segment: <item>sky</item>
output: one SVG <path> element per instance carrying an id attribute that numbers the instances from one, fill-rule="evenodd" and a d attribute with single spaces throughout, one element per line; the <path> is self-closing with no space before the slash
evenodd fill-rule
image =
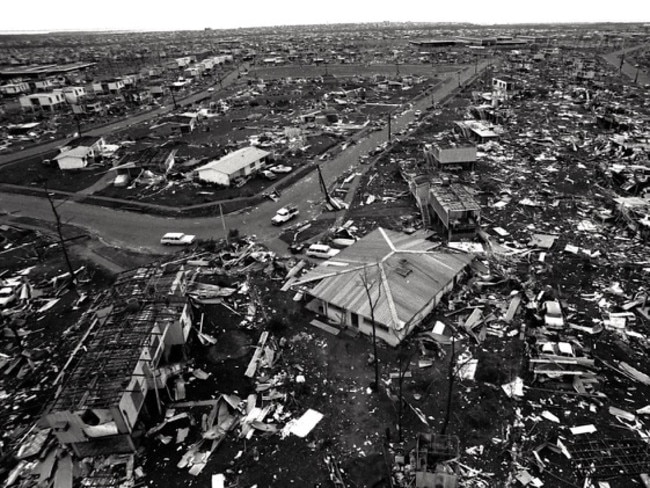
<path id="1" fill-rule="evenodd" d="M 31 0 L 27 2 L 13 1 L 1 2 L 0 31 L 119 30 L 201 30 L 207 27 L 214 29 L 282 25 L 347 23 L 392 21 L 397 22 L 413 21 L 420 22 L 468 22 L 482 24 L 581 22 L 639 22 L 650 23 L 650 0 L 461 0 L 324 0 L 114 0 L 100 1 L 78 0 Z"/>

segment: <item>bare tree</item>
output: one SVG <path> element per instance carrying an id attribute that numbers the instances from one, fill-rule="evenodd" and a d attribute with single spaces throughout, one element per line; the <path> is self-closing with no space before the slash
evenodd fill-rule
<path id="1" fill-rule="evenodd" d="M 455 372 L 455 330 L 452 329 L 453 333 L 452 337 L 451 350 L 448 373 L 448 390 L 446 410 L 444 423 L 440 433 L 445 436 L 449 422 L 451 413 L 452 400 L 454 384 Z"/>
<path id="2" fill-rule="evenodd" d="M 368 276 L 367 267 L 364 267 L 361 277 L 361 282 L 364 288 L 370 309 L 372 330 L 373 345 L 374 365 L 375 373 L 374 390 L 379 391 L 379 365 L 377 349 L 376 327 L 375 312 L 375 308 L 381 296 L 381 276 L 371 282 Z M 371 290 L 377 285 L 378 292 L 376 297 L 373 301 Z M 379 271 L 379 266 L 377 263 L 377 268 Z"/>

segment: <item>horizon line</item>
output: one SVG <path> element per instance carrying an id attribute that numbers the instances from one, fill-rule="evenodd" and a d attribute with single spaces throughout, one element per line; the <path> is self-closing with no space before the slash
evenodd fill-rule
<path id="1" fill-rule="evenodd" d="M 566 25 L 585 25 L 602 24 L 625 25 L 637 25 L 642 26 L 650 22 L 644 21 L 569 21 L 547 22 L 531 22 L 527 21 L 517 22 L 489 23 L 480 23 L 464 21 L 433 22 L 421 21 L 376 21 L 348 22 L 313 24 L 309 23 L 264 25 L 253 26 L 225 27 L 181 28 L 177 29 L 129 28 L 105 28 L 83 29 L 75 28 L 53 29 L 26 29 L 0 30 L 0 35 L 28 35 L 70 33 L 123 33 L 152 32 L 225 31 L 255 29 L 266 29 L 290 27 L 333 26 L 376 24 L 409 24 L 420 25 L 424 24 L 435 25 L 469 25 L 485 27 L 494 26 L 539 25 L 543 26 Z"/>

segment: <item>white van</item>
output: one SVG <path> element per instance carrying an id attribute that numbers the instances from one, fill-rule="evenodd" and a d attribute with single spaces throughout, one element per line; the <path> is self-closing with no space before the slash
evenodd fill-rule
<path id="1" fill-rule="evenodd" d="M 323 259 L 328 259 L 333 257 L 337 255 L 340 251 L 337 249 L 333 249 L 327 245 L 319 244 L 313 244 L 307 249 L 306 254 L 310 256 Z"/>

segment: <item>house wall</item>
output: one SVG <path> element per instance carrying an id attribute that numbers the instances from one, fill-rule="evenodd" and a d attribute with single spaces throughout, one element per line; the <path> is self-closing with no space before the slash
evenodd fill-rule
<path id="1" fill-rule="evenodd" d="M 220 172 L 213 169 L 206 169 L 198 171 L 198 178 L 203 181 L 228 186 L 230 185 L 230 179 L 229 175 Z"/>
<path id="2" fill-rule="evenodd" d="M 353 318 L 353 314 L 348 310 L 344 310 L 337 306 L 317 298 L 319 310 L 324 315 L 333 323 L 342 326 L 346 326 L 355 329 L 368 336 L 372 336 L 373 331 L 371 318 L 360 315 L 356 315 L 356 322 Z M 376 337 L 392 346 L 396 346 L 401 341 L 401 337 L 396 334 L 385 324 L 376 321 Z"/>
<path id="3" fill-rule="evenodd" d="M 61 158 L 57 160 L 58 167 L 62 170 L 67 170 L 80 169 L 86 167 L 88 163 L 86 158 L 66 157 Z"/>
<path id="4" fill-rule="evenodd" d="M 86 437 L 82 429 L 83 423 L 77 414 L 69 411 L 56 411 L 48 414 L 45 418 L 46 423 L 52 428 L 55 435 L 61 444 L 67 444 L 86 441 Z"/>
<path id="5" fill-rule="evenodd" d="M 438 162 L 443 164 L 448 163 L 455 163 L 472 162 L 476 161 L 477 155 L 477 148 L 474 146 L 470 146 L 446 148 L 438 148 L 434 146 L 432 149 L 433 155 Z"/>
<path id="6" fill-rule="evenodd" d="M 166 344 L 171 345 L 184 344 L 187 340 L 192 323 L 191 310 L 188 304 L 185 304 L 180 318 L 172 324 L 169 327 L 165 341 Z"/>
<path id="7" fill-rule="evenodd" d="M 149 352 L 146 348 L 142 353 L 129 382 L 118 404 L 122 424 L 120 430 L 125 429 L 125 432 L 132 432 L 137 422 L 138 417 L 147 393 L 147 383 L 146 378 L 152 375 L 149 369 Z"/>

